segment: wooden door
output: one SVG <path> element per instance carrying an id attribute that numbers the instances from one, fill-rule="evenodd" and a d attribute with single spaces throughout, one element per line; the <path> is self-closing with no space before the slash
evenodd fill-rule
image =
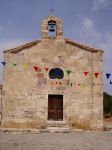
<path id="1" fill-rule="evenodd" d="M 48 95 L 48 120 L 54 120 L 58 121 L 63 120 L 63 95 Z"/>

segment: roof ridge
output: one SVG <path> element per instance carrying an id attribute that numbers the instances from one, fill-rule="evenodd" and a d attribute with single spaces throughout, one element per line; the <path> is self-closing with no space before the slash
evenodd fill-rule
<path id="1" fill-rule="evenodd" d="M 31 47 L 32 46 L 41 42 L 41 40 L 34 40 L 36 41 L 29 42 L 22 45 L 18 46 L 14 48 L 8 49 L 3 51 L 4 53 L 8 52 L 15 53 L 20 51 L 24 49 L 25 48 Z"/>
<path id="2" fill-rule="evenodd" d="M 87 50 L 95 52 L 100 51 L 104 52 L 103 51 L 103 50 L 99 48 L 94 48 L 88 45 L 81 43 L 79 43 L 75 41 L 71 40 L 67 38 L 64 38 L 65 42 L 68 43 L 79 46 L 79 47 L 84 48 Z"/>

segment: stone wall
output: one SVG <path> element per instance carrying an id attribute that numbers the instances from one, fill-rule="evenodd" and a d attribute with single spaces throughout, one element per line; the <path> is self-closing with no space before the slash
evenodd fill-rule
<path id="1" fill-rule="evenodd" d="M 76 128 L 91 129 L 95 129 L 102 128 L 103 106 L 103 100 L 102 77 L 102 72 L 98 78 L 94 77 L 93 73 L 97 71 L 102 71 L 102 51 L 93 52 L 82 48 L 77 46 L 66 43 L 64 39 L 43 39 L 40 43 L 30 48 L 27 48 L 19 52 L 14 53 L 6 52 L 4 58 L 7 63 L 4 69 L 3 102 L 3 110 L 2 127 L 17 128 L 40 128 L 48 123 L 48 94 L 62 94 L 64 99 L 63 113 L 63 121 L 70 126 Z M 49 79 L 49 70 L 55 67 L 60 67 L 64 72 L 64 78 L 60 80 L 58 79 Z M 83 73 L 84 71 L 88 71 L 90 73 L 85 77 Z M 67 69 L 72 70 L 72 74 L 71 72 L 69 76 L 67 73 Z M 49 69 L 46 72 L 46 66 Z"/>

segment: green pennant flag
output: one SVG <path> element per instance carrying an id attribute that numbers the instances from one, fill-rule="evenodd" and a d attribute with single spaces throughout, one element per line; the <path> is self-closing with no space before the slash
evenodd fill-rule
<path id="1" fill-rule="evenodd" d="M 66 71 L 69 76 L 72 71 L 70 70 L 68 70 Z"/>
<path id="2" fill-rule="evenodd" d="M 14 67 L 18 65 L 17 64 L 13 64 Z"/>
<path id="3" fill-rule="evenodd" d="M 80 75 L 82 75 L 82 72 L 79 72 Z"/>

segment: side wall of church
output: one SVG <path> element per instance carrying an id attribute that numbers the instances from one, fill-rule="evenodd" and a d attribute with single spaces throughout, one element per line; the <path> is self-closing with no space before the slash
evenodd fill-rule
<path id="1" fill-rule="evenodd" d="M 1 125 L 1 120 L 2 108 L 2 85 L 0 85 L 0 123 Z"/>

